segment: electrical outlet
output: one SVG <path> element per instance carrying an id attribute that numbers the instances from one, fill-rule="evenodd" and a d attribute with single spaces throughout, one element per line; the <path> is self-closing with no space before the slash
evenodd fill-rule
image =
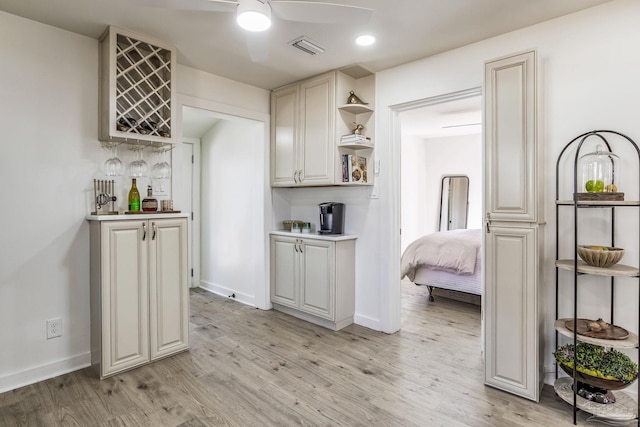
<path id="1" fill-rule="evenodd" d="M 46 324 L 47 328 L 47 339 L 49 339 L 62 336 L 62 319 L 60 318 L 54 318 L 56 319 L 51 319 L 47 320 Z"/>

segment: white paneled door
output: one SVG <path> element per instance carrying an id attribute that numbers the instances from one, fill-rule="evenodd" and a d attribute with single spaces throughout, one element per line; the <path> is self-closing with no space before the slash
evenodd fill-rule
<path id="1" fill-rule="evenodd" d="M 485 291 L 483 301 L 484 312 L 485 384 L 535 401 L 539 400 L 543 377 L 540 347 L 539 276 L 542 202 L 538 161 L 541 157 L 537 136 L 536 104 L 536 52 L 531 51 L 498 59 L 485 63 L 485 131 L 484 138 L 485 190 L 484 205 L 485 209 L 484 270 Z"/>

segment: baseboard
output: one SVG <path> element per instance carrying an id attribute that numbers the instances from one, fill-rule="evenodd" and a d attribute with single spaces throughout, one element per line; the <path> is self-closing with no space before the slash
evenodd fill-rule
<path id="1" fill-rule="evenodd" d="M 374 319 L 366 316 L 360 315 L 356 313 L 354 316 L 354 323 L 361 326 L 377 331 L 383 331 L 380 325 L 380 321 L 378 319 Z"/>
<path id="2" fill-rule="evenodd" d="M 82 354 L 25 370 L 0 377 L 0 393 L 9 391 L 45 380 L 90 366 L 90 352 Z"/>
<path id="3" fill-rule="evenodd" d="M 224 287 L 207 281 L 201 280 L 199 287 L 207 291 L 226 298 L 230 298 L 243 303 L 251 306 L 256 307 L 254 295 L 250 295 L 238 292 L 238 291 Z M 230 297 L 231 295 L 235 295 L 235 297 Z"/>

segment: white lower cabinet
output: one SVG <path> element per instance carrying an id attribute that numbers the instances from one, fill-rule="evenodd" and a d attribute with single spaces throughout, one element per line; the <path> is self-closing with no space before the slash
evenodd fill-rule
<path id="1" fill-rule="evenodd" d="M 91 220 L 91 359 L 101 378 L 109 376 L 175 353 L 188 348 L 189 307 L 188 290 L 187 218 L 168 218 L 160 219 Z"/>
<path id="2" fill-rule="evenodd" d="M 541 230 L 537 227 L 515 226 L 511 223 L 492 225 L 485 235 L 485 258 L 492 262 L 485 262 L 485 281 L 491 286 L 485 286 L 484 304 L 485 322 L 485 384 L 538 402 L 543 383 L 542 358 L 539 338 L 543 333 L 539 303 L 539 266 L 538 261 L 542 247 L 539 237 Z"/>
<path id="3" fill-rule="evenodd" d="M 297 237 L 289 236 L 283 235 L 271 235 L 271 300 L 275 309 L 334 330 L 338 330 L 352 323 L 355 310 L 355 237 L 341 237 L 342 240 L 333 240 L 329 238 Z"/>

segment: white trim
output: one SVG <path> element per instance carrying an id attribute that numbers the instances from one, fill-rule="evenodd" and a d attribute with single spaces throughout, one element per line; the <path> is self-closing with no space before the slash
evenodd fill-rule
<path id="1" fill-rule="evenodd" d="M 378 331 L 382 331 L 381 323 L 380 320 L 357 314 L 354 314 L 354 323 L 361 326 L 366 327 L 370 329 Z"/>
<path id="2" fill-rule="evenodd" d="M 384 332 L 392 333 L 400 330 L 401 322 L 401 267 L 400 263 L 401 247 L 400 231 L 401 225 L 401 199 L 400 195 L 401 191 L 401 132 L 400 113 L 406 111 L 456 100 L 482 95 L 482 86 L 450 93 L 389 106 L 390 114 L 390 134 L 389 154 L 390 172 L 389 177 L 391 190 L 389 195 L 390 199 L 388 217 L 391 223 L 389 240 L 391 254 L 398 254 L 392 257 L 389 267 L 389 275 L 386 287 L 381 288 L 381 300 L 389 303 L 381 305 L 381 322 Z"/>
<path id="3" fill-rule="evenodd" d="M 2 393 L 52 378 L 61 375 L 85 368 L 91 365 L 91 358 L 90 351 L 82 354 L 76 355 L 66 359 L 59 360 L 32 368 L 0 377 L 0 393 Z"/>
<path id="4" fill-rule="evenodd" d="M 217 284 L 206 281 L 200 281 L 200 288 L 207 291 L 220 296 L 233 299 L 236 301 L 255 307 L 256 307 L 255 301 L 255 297 L 252 295 L 245 294 L 225 287 Z M 235 293 L 235 298 L 230 297 L 230 295 L 234 295 Z"/>
<path id="5" fill-rule="evenodd" d="M 200 228 L 201 224 L 200 197 L 200 179 L 201 175 L 200 164 L 201 140 L 197 138 L 186 137 L 182 136 L 181 144 L 191 144 L 194 158 L 192 166 L 191 189 L 192 194 L 191 196 L 192 204 L 191 208 L 193 212 L 193 220 L 189 219 L 189 224 L 191 228 L 190 236 L 192 240 L 189 247 L 189 265 L 193 270 L 193 276 L 189 275 L 189 280 L 190 288 L 198 287 L 200 280 Z"/>
<path id="6" fill-rule="evenodd" d="M 270 274 L 270 244 L 268 231 L 272 230 L 272 192 L 270 184 L 270 114 L 254 111 L 239 107 L 191 96 L 178 94 L 178 135 L 182 135 L 182 111 L 185 106 L 196 108 L 257 121 L 263 123 L 263 139 L 264 143 L 263 150 L 264 161 L 263 192 L 264 196 L 263 201 L 264 212 L 263 225 L 263 245 L 265 256 L 264 263 L 264 281 L 256 282 L 254 291 L 255 295 L 251 304 L 262 309 L 271 309 L 270 294 L 270 284 L 269 280 Z"/>

